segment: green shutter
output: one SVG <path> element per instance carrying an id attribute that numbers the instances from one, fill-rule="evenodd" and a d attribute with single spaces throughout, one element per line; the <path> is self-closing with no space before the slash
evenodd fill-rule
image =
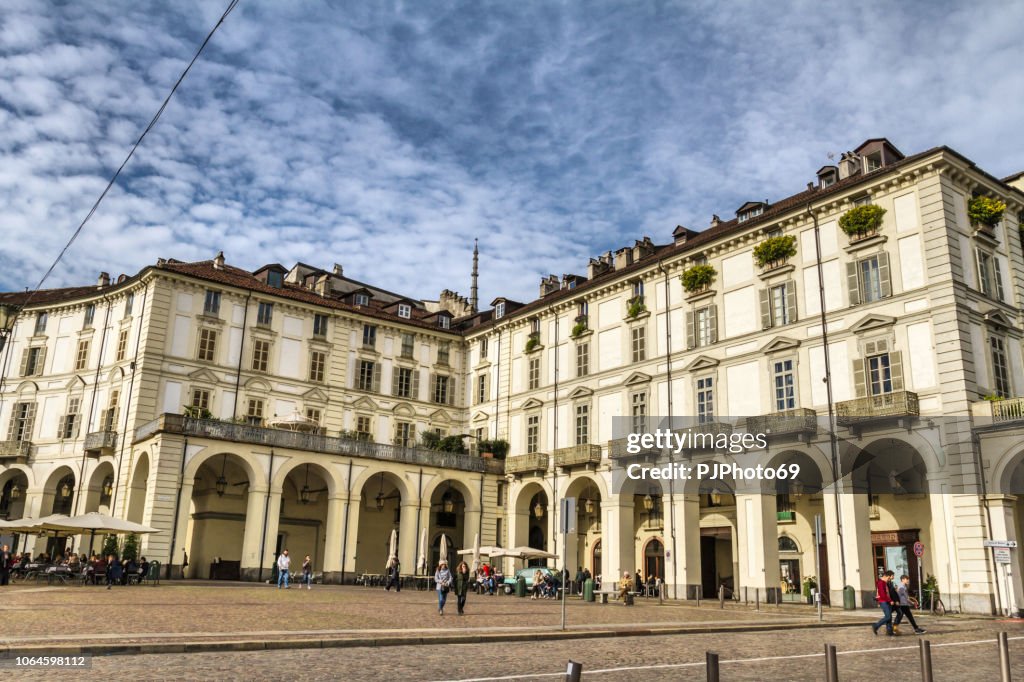
<path id="1" fill-rule="evenodd" d="M 376 393 L 380 392 L 381 371 L 381 367 L 380 363 L 373 362 L 372 386 L 371 390 Z"/>
<path id="2" fill-rule="evenodd" d="M 410 392 L 410 397 L 413 399 L 419 399 L 419 387 L 420 371 L 417 367 L 412 370 L 412 376 Z"/>
<path id="3" fill-rule="evenodd" d="M 759 290 L 761 319 L 762 329 L 768 329 L 772 327 L 771 309 L 770 302 L 770 288 L 767 288 Z"/>
<path id="4" fill-rule="evenodd" d="M 691 349 L 695 347 L 695 315 L 694 311 L 688 311 L 686 314 L 686 328 L 687 348 Z"/>
<path id="5" fill-rule="evenodd" d="M 892 296 L 891 273 L 888 254 L 884 251 L 877 254 L 879 272 L 880 290 L 880 294 L 883 299 Z"/>
<path id="6" fill-rule="evenodd" d="M 58 428 L 57 433 L 57 438 L 62 440 L 65 436 L 64 437 L 65 429 L 67 424 L 68 416 L 66 415 L 62 415 L 59 420 Z"/>
<path id="7" fill-rule="evenodd" d="M 853 362 L 854 380 L 856 396 L 860 398 L 868 396 L 867 383 L 866 363 L 865 359 L 855 359 Z"/>
<path id="8" fill-rule="evenodd" d="M 903 368 L 902 361 L 901 352 L 893 351 L 889 353 L 889 363 L 890 375 L 892 386 L 892 390 L 895 392 L 904 390 Z"/>
<path id="9" fill-rule="evenodd" d="M 396 397 L 399 396 L 399 388 L 400 384 L 401 368 L 396 366 L 393 367 L 392 388 L 391 394 Z"/>
<path id="10" fill-rule="evenodd" d="M 860 288 L 856 262 L 849 262 L 846 265 L 849 302 L 852 307 L 861 303 Z"/>
<path id="11" fill-rule="evenodd" d="M 785 283 L 785 299 L 789 322 L 792 323 L 798 321 L 796 288 L 795 281 L 791 280 Z"/>
<path id="12" fill-rule="evenodd" d="M 709 342 L 712 344 L 717 343 L 718 339 L 717 318 L 717 306 L 715 305 L 708 306 L 709 316 Z"/>
<path id="13" fill-rule="evenodd" d="M 1005 295 L 1002 281 L 1000 261 L 998 256 L 994 255 L 992 257 L 993 270 L 994 288 L 995 297 L 1000 301 L 1005 301 Z"/>
<path id="14" fill-rule="evenodd" d="M 28 363 L 30 348 L 24 348 L 22 356 L 19 375 L 23 377 L 28 375 Z"/>

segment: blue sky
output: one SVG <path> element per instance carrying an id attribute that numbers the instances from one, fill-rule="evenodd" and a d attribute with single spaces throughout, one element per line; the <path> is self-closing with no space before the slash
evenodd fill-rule
<path id="1" fill-rule="evenodd" d="M 159 257 L 204 260 L 223 250 L 229 263 L 251 269 L 268 262 L 343 265 L 347 275 L 419 297 L 434 298 L 445 287 L 468 293 L 472 239 L 482 243 L 481 298 L 534 298 L 541 275 L 585 271 L 588 258 L 646 235 L 667 243 L 676 224 L 704 230 L 713 212 L 728 218 L 746 200 L 778 199 L 800 190 L 832 153 L 851 149 L 868 137 L 887 136 L 906 154 L 946 143 L 999 177 L 1024 169 L 1024 52 L 1020 39 L 1024 2 L 754 2 L 269 2 L 241 0 L 49 285 L 93 283 L 99 270 L 133 273 Z M 4 0 L 0 27 L 0 290 L 34 285 L 102 189 L 227 2 L 55 2 Z"/>

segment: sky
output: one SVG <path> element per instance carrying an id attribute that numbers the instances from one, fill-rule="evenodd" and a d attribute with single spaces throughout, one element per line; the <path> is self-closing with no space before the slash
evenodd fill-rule
<path id="1" fill-rule="evenodd" d="M 240 0 L 101 206 L 45 286 L 92 284 L 100 271 L 132 274 L 161 257 L 205 261 L 223 249 L 227 263 L 252 270 L 267 263 L 343 266 L 347 276 L 419 298 L 435 299 L 444 287 L 469 295 L 472 240 L 481 242 L 481 302 L 501 296 L 530 301 L 547 273 L 585 273 L 589 258 L 644 237 L 667 244 L 676 225 L 705 230 L 713 213 L 729 219 L 746 200 L 774 201 L 802 190 L 820 166 L 871 137 L 886 136 L 906 154 L 948 144 L 999 178 L 1024 169 L 1023 2 L 738 2 L 554 2 L 327 2 Z M 157 2 L 0 0 L 0 291 L 34 287 L 87 212 L 229 1 Z"/>

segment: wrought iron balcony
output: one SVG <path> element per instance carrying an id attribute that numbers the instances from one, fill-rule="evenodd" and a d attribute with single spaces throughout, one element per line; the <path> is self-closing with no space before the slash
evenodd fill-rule
<path id="1" fill-rule="evenodd" d="M 548 469 L 549 457 L 546 453 L 532 453 L 508 457 L 505 461 L 505 473 L 510 474 L 524 474 L 538 472 L 544 472 Z"/>
<path id="2" fill-rule="evenodd" d="M 908 391 L 894 392 L 839 402 L 836 406 L 837 423 L 842 426 L 853 425 L 880 420 L 919 416 L 919 406 L 917 393 Z"/>
<path id="3" fill-rule="evenodd" d="M 117 444 L 117 432 L 113 431 L 105 430 L 103 431 L 93 432 L 86 435 L 84 448 L 87 454 L 99 455 L 113 452 Z"/>
<path id="4" fill-rule="evenodd" d="M 600 464 L 601 458 L 601 447 L 598 445 L 582 444 L 558 449 L 553 452 L 555 465 L 559 467 L 568 467 L 586 465 L 592 464 L 596 465 Z"/>
<path id="5" fill-rule="evenodd" d="M 135 431 L 135 443 L 160 432 L 313 452 L 415 464 L 468 471 L 504 474 L 505 461 L 463 454 L 449 453 L 415 447 L 410 447 L 279 429 L 206 419 L 193 418 L 177 414 L 165 413 L 157 419 L 141 426 Z"/>
<path id="6" fill-rule="evenodd" d="M 991 420 L 992 424 L 1012 422 L 1024 420 L 1024 398 L 1016 397 L 990 401 L 977 402 L 972 405 L 972 412 L 973 416 Z"/>
<path id="7" fill-rule="evenodd" d="M 0 442 L 0 459 L 27 460 L 31 452 L 32 443 L 28 441 L 6 440 Z"/>
<path id="8" fill-rule="evenodd" d="M 767 414 L 755 417 L 748 417 L 746 423 L 748 432 L 754 434 L 764 434 L 770 437 L 797 434 L 808 434 L 813 435 L 817 433 L 817 415 L 813 409 L 805 408 L 797 408 Z"/>

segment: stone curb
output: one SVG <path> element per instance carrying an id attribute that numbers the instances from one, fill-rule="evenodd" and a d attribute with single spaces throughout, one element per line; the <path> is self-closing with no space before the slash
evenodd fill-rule
<path id="1" fill-rule="evenodd" d="M 374 647 L 492 643 L 497 642 L 521 642 L 624 637 L 707 634 L 764 632 L 824 628 L 867 627 L 867 622 L 819 623 L 809 623 L 723 626 L 593 630 L 544 631 L 426 636 L 363 637 L 310 639 L 242 640 L 163 642 L 111 644 L 53 645 L 0 647 L 0 659 L 9 659 L 20 656 L 59 656 L 92 655 L 99 656 L 259 651 L 298 649 Z"/>

